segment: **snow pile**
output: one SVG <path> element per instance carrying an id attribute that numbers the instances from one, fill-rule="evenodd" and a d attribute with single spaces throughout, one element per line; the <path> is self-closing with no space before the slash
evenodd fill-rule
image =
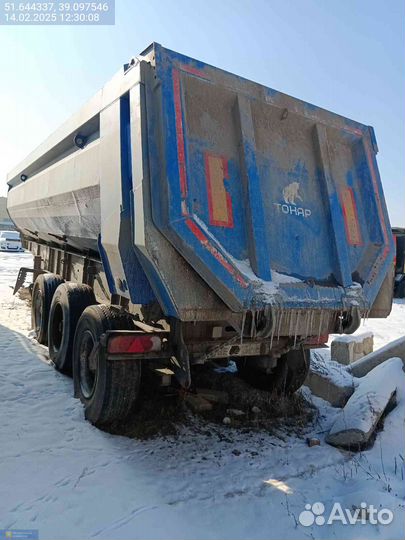
<path id="1" fill-rule="evenodd" d="M 330 356 L 326 357 L 321 351 L 312 351 L 311 358 L 311 371 L 320 376 L 325 380 L 329 380 L 335 385 L 341 387 L 356 387 L 359 381 L 349 373 L 346 366 L 330 359 Z"/>
<path id="2" fill-rule="evenodd" d="M 392 358 L 374 369 L 363 378 L 359 379 L 359 385 L 335 421 L 327 438 L 328 443 L 337 446 L 358 448 L 368 442 L 387 406 L 391 403 L 397 391 L 398 384 L 404 386 L 404 377 L 402 360 L 398 358 Z"/>

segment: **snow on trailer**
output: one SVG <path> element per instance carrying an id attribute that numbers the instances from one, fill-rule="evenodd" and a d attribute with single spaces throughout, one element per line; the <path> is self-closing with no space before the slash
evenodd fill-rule
<path id="1" fill-rule="evenodd" d="M 153 44 L 123 67 L 102 90 L 9 174 L 8 211 L 35 256 L 32 320 L 40 342 L 49 344 L 50 356 L 59 370 L 73 374 L 76 394 L 84 401 L 87 417 L 96 425 L 106 425 L 127 415 L 139 395 L 141 367 L 170 368 L 181 386 L 191 387 L 191 365 L 235 357 L 241 377 L 264 389 L 292 392 L 304 382 L 309 362 L 309 348 L 326 342 L 330 333 L 355 331 L 363 315 L 387 316 L 391 309 L 393 242 L 375 157 L 377 146 L 372 128 Z"/>

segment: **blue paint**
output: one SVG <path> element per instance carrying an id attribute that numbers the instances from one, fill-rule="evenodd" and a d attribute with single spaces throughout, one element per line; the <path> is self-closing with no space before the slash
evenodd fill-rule
<path id="1" fill-rule="evenodd" d="M 304 282 L 298 285 L 281 285 L 283 305 L 290 308 L 322 306 L 332 309 L 343 309 L 346 301 L 345 287 L 352 285 L 353 279 L 365 283 L 363 299 L 366 307 L 371 305 L 393 259 L 393 247 L 389 245 L 387 255 L 378 267 L 378 263 L 385 249 L 383 231 L 389 227 L 380 181 L 377 173 L 378 187 L 384 208 L 384 219 L 381 223 L 371 175 L 362 140 L 370 136 L 368 127 L 341 117 L 310 104 L 295 99 L 294 113 L 282 118 L 284 95 L 155 45 L 156 75 L 159 85 L 161 111 L 148 109 L 148 137 L 153 220 L 155 224 L 190 264 L 227 304 L 248 308 L 266 305 L 266 300 L 260 293 L 260 280 L 271 282 L 270 267 L 278 272 L 299 278 Z M 231 198 L 234 222 L 233 229 L 210 224 L 204 156 L 206 152 L 225 157 L 228 163 L 229 179 L 225 180 L 225 187 Z M 186 213 L 182 204 L 173 82 L 173 69 L 181 70 L 181 91 L 180 95 L 187 179 Z M 347 235 L 341 195 L 346 188 L 352 188 L 363 242 L 361 246 L 350 245 Z M 247 282 L 245 288 L 234 276 L 239 274 L 233 259 L 248 259 L 257 276 L 241 276 Z M 317 151 L 314 137 L 315 123 L 324 127 L 321 160 Z M 240 111 L 241 127 L 237 127 L 237 92 L 247 99 L 249 106 Z M 192 98 L 205 104 L 191 122 L 189 108 L 195 105 Z M 188 73 L 184 66 L 201 70 L 203 77 Z M 218 87 L 222 89 L 212 101 L 203 100 Z M 189 89 L 191 82 L 201 95 L 194 97 Z M 327 141 L 340 137 L 338 146 Z M 215 101 L 219 112 L 209 111 Z M 233 134 L 225 142 L 222 133 Z M 190 222 L 194 223 L 197 235 L 190 228 Z M 244 190 L 244 177 L 249 179 Z M 372 283 L 366 284 L 372 275 Z"/>
<path id="2" fill-rule="evenodd" d="M 266 281 L 271 281 L 272 277 L 271 272 L 271 253 L 268 238 L 268 229 L 264 212 L 264 203 L 266 190 L 262 189 L 256 159 L 256 150 L 252 114 L 249 103 L 246 99 L 242 98 L 238 101 L 239 122 L 241 143 L 240 147 L 242 168 L 241 174 L 245 192 L 243 202 L 246 207 L 248 234 L 248 249 L 250 261 L 253 270 L 257 276 Z"/>
<path id="3" fill-rule="evenodd" d="M 219 244 L 223 245 L 227 252 L 236 258 L 242 260 L 248 258 L 246 232 L 246 226 L 243 202 L 243 192 L 240 180 L 240 173 L 239 164 L 232 160 L 228 160 L 228 169 L 229 179 L 225 181 L 226 190 L 230 195 L 232 202 L 233 220 L 234 224 L 233 228 L 215 226 L 210 224 L 208 194 L 205 169 L 204 154 L 206 152 L 214 153 L 213 149 L 205 146 L 202 148 L 198 141 L 189 140 L 189 152 L 195 165 L 193 170 L 193 174 L 189 179 L 189 193 L 190 209 L 207 227 L 211 234 L 215 235 L 218 240 Z"/>
<path id="4" fill-rule="evenodd" d="M 133 218 L 132 195 L 133 191 L 132 176 L 132 161 L 130 125 L 130 107 L 129 94 L 124 94 L 120 100 L 120 131 L 121 153 L 121 183 L 122 205 L 120 217 L 119 251 L 126 279 L 126 290 L 124 286 L 122 292 L 129 291 L 131 302 L 135 304 L 147 304 L 155 300 L 155 296 L 139 261 L 134 248 L 133 235 Z M 131 242 L 127 241 L 132 238 Z"/>
<path id="5" fill-rule="evenodd" d="M 106 277 L 109 290 L 111 294 L 117 294 L 117 290 L 115 285 L 115 281 L 112 273 L 107 254 L 102 244 L 101 234 L 98 237 L 98 249 L 103 266 Z"/>
<path id="6" fill-rule="evenodd" d="M 354 176 L 354 174 L 352 170 L 349 170 L 346 175 L 346 182 L 348 187 L 353 188 L 355 187 Z"/>
<path id="7" fill-rule="evenodd" d="M 155 296 L 159 303 L 165 315 L 178 318 L 179 315 L 173 298 L 171 297 L 162 277 L 151 262 L 139 252 L 138 256 L 144 269 L 147 274 L 154 292 Z"/>
<path id="8" fill-rule="evenodd" d="M 374 153 L 377 154 L 378 152 L 378 145 L 376 137 L 375 132 L 372 126 L 370 126 L 368 127 L 370 136 L 371 142 L 373 149 Z"/>

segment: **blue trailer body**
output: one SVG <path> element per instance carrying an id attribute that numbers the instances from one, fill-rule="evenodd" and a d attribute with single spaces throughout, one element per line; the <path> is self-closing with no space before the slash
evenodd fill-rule
<path id="1" fill-rule="evenodd" d="M 186 389 L 191 383 L 191 365 L 235 358 L 240 376 L 259 388 L 282 393 L 293 392 L 306 381 L 310 361 L 309 348 L 323 346 L 331 333 L 354 333 L 364 315 L 387 317 L 392 305 L 394 245 L 376 161 L 377 145 L 372 128 L 154 44 L 128 63 L 98 93 L 9 174 L 8 212 L 35 256 L 33 299 L 33 323 L 38 335 L 73 347 L 73 361 L 68 347 L 53 347 L 53 362 L 61 370 L 73 363 L 74 386 L 86 407 L 86 414 L 95 424 L 126 417 L 138 397 L 140 362 L 169 377 L 173 374 Z M 119 361 L 120 378 L 96 374 L 107 367 L 106 361 Z M 80 393 L 88 371 L 91 375 L 95 398 Z M 55 290 L 66 292 L 62 321 L 52 306 L 60 301 Z M 68 290 L 84 301 L 70 307 Z M 116 388 L 108 392 L 103 381 L 114 378 Z M 22 268 L 16 286 L 23 284 L 28 269 Z M 121 392 L 126 408 L 113 402 Z M 73 309 L 78 325 L 68 323 Z M 136 369 L 127 370 L 127 363 L 136 361 Z"/>
<path id="2" fill-rule="evenodd" d="M 357 304 L 363 313 L 370 309 L 393 261 L 393 242 L 376 160 L 377 145 L 372 128 L 166 49 L 154 44 L 154 85 L 147 85 L 148 139 L 153 222 L 171 243 L 232 310 L 260 309 L 272 304 L 292 309 L 319 308 L 341 310 Z"/>
<path id="3" fill-rule="evenodd" d="M 148 305 L 157 300 L 165 316 L 184 320 L 228 320 L 232 313 L 256 312 L 270 308 L 286 310 L 328 310 L 336 314 L 357 309 L 362 316 L 371 309 L 394 258 L 394 247 L 376 160 L 377 145 L 372 128 L 154 44 L 121 70 L 97 95 L 9 175 L 8 210 L 22 234 L 34 241 L 60 245 L 84 253 L 97 253 L 101 259 L 110 295 L 122 296 L 134 304 Z M 72 144 L 77 133 L 88 140 L 84 148 Z"/>

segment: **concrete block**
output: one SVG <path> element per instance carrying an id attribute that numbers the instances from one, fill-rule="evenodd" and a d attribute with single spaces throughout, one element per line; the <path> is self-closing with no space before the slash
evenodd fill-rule
<path id="1" fill-rule="evenodd" d="M 371 353 L 372 351 L 373 353 L 374 342 L 373 335 L 369 335 L 371 336 L 366 336 L 363 341 L 363 354 L 366 355 Z"/>
<path id="2" fill-rule="evenodd" d="M 351 396 L 357 384 L 357 380 L 353 376 L 348 373 L 346 367 L 333 361 L 327 361 L 320 357 L 315 352 L 311 359 L 310 369 L 306 380 L 304 384 L 309 387 L 313 394 L 329 402 L 335 407 L 343 407 Z"/>
<path id="3" fill-rule="evenodd" d="M 331 344 L 331 358 L 335 361 L 341 364 L 346 365 L 350 364 L 353 360 L 354 354 L 354 347 L 355 343 L 351 341 L 341 341 L 334 339 Z"/>
<path id="4" fill-rule="evenodd" d="M 398 385 L 404 383 L 403 364 L 400 358 L 393 358 L 383 364 L 378 366 L 362 379 L 357 388 L 335 420 L 325 441 L 332 445 L 345 448 L 360 448 L 367 444 L 375 430 L 380 419 L 387 407 L 395 404 L 395 397 Z"/>
<path id="5" fill-rule="evenodd" d="M 349 373 L 356 377 L 362 377 L 364 376 L 377 366 L 384 362 L 388 359 L 393 357 L 397 357 L 401 358 L 405 366 L 405 336 L 404 336 L 371 353 L 352 363 L 348 368 Z"/>
<path id="6" fill-rule="evenodd" d="M 333 360 L 344 365 L 348 365 L 373 351 L 373 334 L 370 332 L 364 332 L 356 336 L 350 335 L 344 335 L 336 337 L 332 342 L 331 347 L 331 356 Z"/>
<path id="7" fill-rule="evenodd" d="M 304 384 L 309 387 L 313 394 L 329 402 L 334 407 L 343 407 L 354 391 L 354 386 L 352 384 L 341 386 L 332 380 L 317 373 L 309 372 L 306 380 Z"/>

